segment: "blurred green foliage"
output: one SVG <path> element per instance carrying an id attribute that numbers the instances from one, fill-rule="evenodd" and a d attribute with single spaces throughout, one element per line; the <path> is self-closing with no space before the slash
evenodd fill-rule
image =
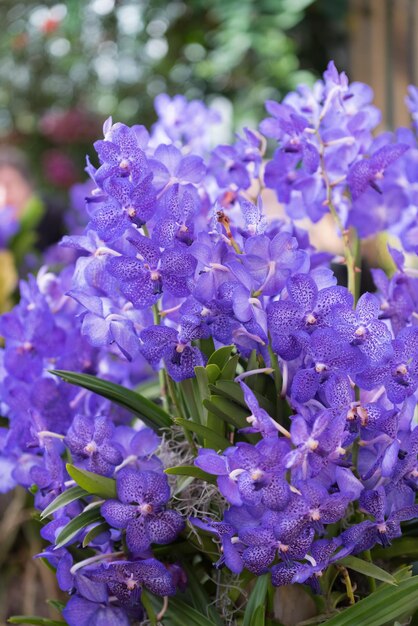
<path id="1" fill-rule="evenodd" d="M 239 117 L 247 117 L 258 108 L 266 97 L 275 97 L 293 87 L 298 81 L 312 79 L 308 72 L 299 72 L 296 47 L 287 32 L 302 20 L 305 8 L 314 0 L 194 0 L 184 2 L 177 0 L 68 0 L 64 3 L 41 3 L 34 1 L 2 0 L 1 7 L 4 35 L 1 40 L 0 91 L 0 127 L 4 131 L 13 127 L 24 132 L 33 131 L 42 113 L 50 107 L 66 108 L 80 104 L 101 115 L 116 114 L 128 122 L 140 115 L 149 115 L 149 102 L 157 93 L 166 90 L 170 93 L 184 92 L 191 98 L 211 94 L 221 94 L 236 104 Z"/>
<path id="2" fill-rule="evenodd" d="M 1 0 L 0 7 L 3 34 L 0 43 L 0 139 L 19 143 L 32 154 L 35 172 L 66 188 L 80 175 L 84 162 L 83 155 L 100 132 L 100 124 L 109 115 L 126 123 L 142 122 L 149 125 L 154 119 L 152 100 L 159 92 L 184 93 L 189 99 L 205 97 L 207 101 L 216 100 L 218 107 L 239 126 L 257 122 L 262 115 L 264 101 L 268 98 L 279 98 L 299 83 L 313 81 L 315 72 L 300 69 L 299 60 L 301 53 L 307 68 L 315 67 L 305 41 L 311 41 L 314 47 L 313 58 L 321 52 L 320 40 L 327 17 L 345 12 L 346 0 L 238 0 L 70 0 L 62 2 L 27 0 Z M 318 24 L 319 37 L 303 26 L 308 12 Z M 334 8 L 329 14 L 330 3 Z"/>

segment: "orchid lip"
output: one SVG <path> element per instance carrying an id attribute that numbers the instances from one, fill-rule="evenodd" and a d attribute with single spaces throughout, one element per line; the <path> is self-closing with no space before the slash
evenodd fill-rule
<path id="1" fill-rule="evenodd" d="M 229 473 L 229 477 L 233 480 L 236 481 L 238 478 L 245 470 L 241 468 L 237 468 Z"/>

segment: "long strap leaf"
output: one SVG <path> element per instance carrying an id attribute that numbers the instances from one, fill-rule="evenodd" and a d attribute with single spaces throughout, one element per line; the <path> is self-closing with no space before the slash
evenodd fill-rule
<path id="1" fill-rule="evenodd" d="M 355 625 L 380 626 L 391 623 L 398 618 L 404 615 L 410 615 L 418 608 L 418 576 L 414 576 L 403 581 L 396 587 L 389 588 L 385 585 L 369 596 L 361 600 L 356 604 L 344 610 L 325 622 L 325 626 L 351 626 Z"/>
<path id="2" fill-rule="evenodd" d="M 148 426 L 157 431 L 163 428 L 171 427 L 172 423 L 170 416 L 158 405 L 136 392 L 130 390 L 122 386 L 96 377 L 88 374 L 83 374 L 62 370 L 51 370 L 52 373 L 58 376 L 67 382 L 82 387 L 110 400 L 130 411 L 137 416 Z"/>

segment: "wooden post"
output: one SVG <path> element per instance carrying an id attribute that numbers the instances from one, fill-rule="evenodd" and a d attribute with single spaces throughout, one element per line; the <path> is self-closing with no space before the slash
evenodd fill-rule
<path id="1" fill-rule="evenodd" d="M 365 82 L 371 86 L 375 93 L 375 103 L 382 111 L 383 115 L 381 129 L 391 129 L 397 126 L 409 124 L 409 116 L 404 103 L 408 84 L 417 84 L 418 52 L 418 0 L 350 0 L 348 20 L 349 38 L 350 79 Z"/>

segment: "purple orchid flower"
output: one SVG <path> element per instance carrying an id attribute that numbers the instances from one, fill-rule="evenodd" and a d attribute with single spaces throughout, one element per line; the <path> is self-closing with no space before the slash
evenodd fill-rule
<path id="1" fill-rule="evenodd" d="M 115 467 L 121 463 L 123 459 L 121 452 L 117 445 L 113 443 L 114 424 L 106 417 L 102 416 L 98 416 L 93 420 L 89 417 L 76 414 L 64 440 L 69 449 L 74 455 L 75 464 L 81 464 L 89 470 L 105 476 L 109 476 L 113 474 Z"/>
<path id="2" fill-rule="evenodd" d="M 126 541 L 128 548 L 133 554 L 138 555 L 147 551 L 152 543 L 167 544 L 174 540 L 184 527 L 184 523 L 180 514 L 173 510 L 166 509 L 166 505 L 170 497 L 170 490 L 166 476 L 160 473 L 147 471 L 139 472 L 130 468 L 123 468 L 117 475 L 117 490 L 118 500 L 107 500 L 101 507 L 102 515 L 111 526 L 118 529 L 126 529 Z"/>
<path id="3" fill-rule="evenodd" d="M 335 306 L 339 305 L 345 310 L 352 310 L 352 295 L 342 287 L 334 286 L 319 290 L 313 278 L 307 274 L 294 274 L 287 282 L 288 299 L 272 302 L 268 309 L 268 325 L 272 338 L 272 346 L 285 360 L 291 360 L 297 357 L 309 340 L 309 336 L 318 329 L 328 326 L 327 317 Z"/>
<path id="4" fill-rule="evenodd" d="M 379 192 L 381 192 L 377 182 L 382 178 L 387 167 L 400 158 L 409 147 L 407 144 L 399 144 L 395 145 L 388 145 L 384 146 L 378 150 L 368 159 L 363 159 L 357 162 L 351 167 L 347 176 L 347 180 L 352 196 L 355 201 L 359 196 L 365 192 L 369 185 L 370 185 Z"/>

